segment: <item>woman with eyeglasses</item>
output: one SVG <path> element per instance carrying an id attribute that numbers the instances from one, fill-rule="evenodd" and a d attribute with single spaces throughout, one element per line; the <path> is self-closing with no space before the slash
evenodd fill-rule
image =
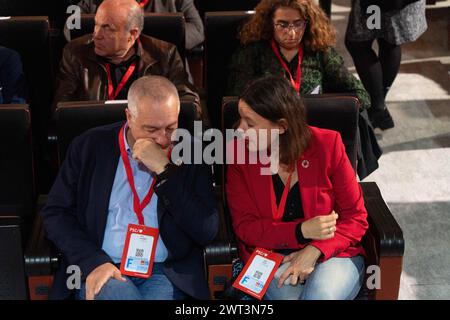
<path id="1" fill-rule="evenodd" d="M 228 95 L 239 95 L 249 81 L 265 74 L 281 75 L 290 80 L 296 91 L 302 94 L 321 93 L 355 93 L 359 99 L 364 110 L 370 106 L 369 96 L 361 82 L 357 79 L 346 69 L 342 58 L 333 47 L 335 43 L 335 32 L 324 12 L 310 0 L 263 0 L 255 7 L 255 13 L 243 27 L 239 35 L 241 46 L 233 56 L 230 68 L 230 75 L 228 81 Z"/>

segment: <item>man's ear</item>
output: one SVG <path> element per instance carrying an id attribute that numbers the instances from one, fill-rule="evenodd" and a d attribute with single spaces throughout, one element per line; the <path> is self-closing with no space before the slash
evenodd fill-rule
<path id="1" fill-rule="evenodd" d="M 128 108 L 125 109 L 125 111 L 128 124 L 129 123 L 130 123 L 132 119 L 132 115 Z"/>
<path id="2" fill-rule="evenodd" d="M 139 37 L 139 32 L 138 28 L 134 28 L 130 30 L 131 37 L 130 41 L 136 41 Z"/>
<path id="3" fill-rule="evenodd" d="M 280 134 L 284 134 L 287 131 L 288 127 L 288 123 L 286 119 L 283 118 L 279 120 L 278 121 L 277 123 L 279 131 Z"/>

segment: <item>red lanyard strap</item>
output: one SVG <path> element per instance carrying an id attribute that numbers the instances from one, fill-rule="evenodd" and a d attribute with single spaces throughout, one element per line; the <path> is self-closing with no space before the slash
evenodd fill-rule
<path id="1" fill-rule="evenodd" d="M 145 207 L 149 204 L 154 192 L 154 186 L 156 182 L 156 178 L 153 178 L 152 183 L 148 192 L 141 203 L 139 201 L 139 197 L 136 190 L 131 166 L 129 158 L 125 148 L 124 137 L 124 125 L 119 132 L 119 143 L 121 156 L 125 169 L 129 185 L 133 194 L 133 206 L 140 225 L 145 225 L 144 221 L 144 217 L 142 213 Z"/>
<path id="2" fill-rule="evenodd" d="M 108 99 L 111 100 L 115 100 L 118 95 L 124 86 L 130 78 L 132 75 L 136 67 L 136 61 L 134 61 L 129 67 L 126 72 L 122 78 L 115 91 L 114 93 L 114 91 L 112 79 L 110 66 L 108 62 L 106 65 L 106 69 L 108 78 Z"/>
<path id="3" fill-rule="evenodd" d="M 287 198 L 290 188 L 292 173 L 291 173 L 288 178 L 283 191 L 279 206 L 277 208 L 275 191 L 274 188 L 273 179 L 271 176 L 271 200 L 272 214 L 275 221 L 279 221 L 283 217 L 286 203 L 287 202 Z"/>
<path id="4" fill-rule="evenodd" d="M 149 0 L 143 0 L 138 4 L 143 8 L 151 1 Z"/>
<path id="5" fill-rule="evenodd" d="M 301 80 L 302 71 L 301 69 L 301 65 L 303 57 L 303 46 L 301 45 L 299 46 L 298 55 L 298 61 L 297 72 L 295 82 L 292 75 L 288 67 L 285 62 L 282 58 L 280 52 L 274 39 L 272 39 L 271 44 L 273 50 L 282 66 L 289 75 L 291 83 L 297 92 L 300 92 Z"/>

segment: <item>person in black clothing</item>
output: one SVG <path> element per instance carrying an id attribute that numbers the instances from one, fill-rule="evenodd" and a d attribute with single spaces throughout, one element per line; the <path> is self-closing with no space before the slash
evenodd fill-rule
<path id="1" fill-rule="evenodd" d="M 0 46 L 0 104 L 22 103 L 26 103 L 26 84 L 20 56 L 15 50 Z"/>
<path id="2" fill-rule="evenodd" d="M 394 127 L 394 122 L 385 104 L 385 98 L 399 71 L 401 60 L 401 44 L 414 41 L 426 30 L 427 26 L 425 15 L 425 0 L 399 0 L 391 1 L 369 0 L 352 0 L 352 10 L 350 14 L 346 35 L 346 46 L 353 59 L 357 71 L 363 83 L 371 98 L 371 108 L 368 112 L 373 126 L 384 130 Z M 374 13 L 372 5 L 376 5 L 380 9 L 381 15 L 379 28 L 369 29 L 368 18 Z M 372 48 L 373 43 L 376 38 L 379 48 L 378 56 Z"/>

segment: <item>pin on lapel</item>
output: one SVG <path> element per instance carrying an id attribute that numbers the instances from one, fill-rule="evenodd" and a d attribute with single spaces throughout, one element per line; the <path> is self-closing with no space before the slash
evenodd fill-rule
<path id="1" fill-rule="evenodd" d="M 310 164 L 308 160 L 303 160 L 301 164 L 304 169 L 305 167 L 305 169 L 309 167 Z"/>

